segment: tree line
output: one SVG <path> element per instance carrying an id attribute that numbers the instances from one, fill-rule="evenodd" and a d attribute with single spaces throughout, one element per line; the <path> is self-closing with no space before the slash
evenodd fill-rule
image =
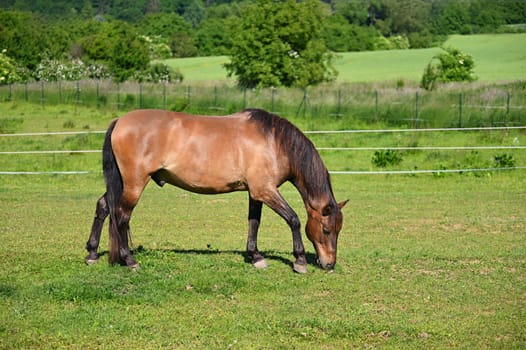
<path id="1" fill-rule="evenodd" d="M 56 77 L 47 75 L 48 80 L 60 79 L 58 71 L 65 76 L 78 74 L 98 78 L 110 75 L 116 80 L 137 79 L 169 80 L 182 79 L 182 75 L 169 70 L 163 65 L 149 63 L 172 57 L 227 55 L 243 49 L 239 46 L 240 32 L 251 26 L 246 22 L 256 15 L 257 7 L 280 6 L 280 12 L 272 21 L 280 23 L 281 36 L 293 40 L 300 47 L 306 47 L 307 43 L 298 43 L 306 38 L 314 39 L 318 48 L 332 52 L 417 48 L 439 46 L 449 34 L 458 33 L 463 34 L 508 31 L 523 31 L 526 20 L 526 0 L 303 0 L 69 0 L 3 0 L 0 5 L 0 62 L 17 66 L 16 76 L 22 80 L 30 75 L 37 80 L 45 78 L 48 71 L 53 71 Z M 315 25 L 298 17 L 298 5 L 307 2 L 316 12 L 314 16 Z M 286 53 L 294 59 L 300 50 L 290 49 Z M 287 32 L 292 28 L 306 37 Z M 264 28 L 264 23 L 260 23 L 258 28 Z"/>

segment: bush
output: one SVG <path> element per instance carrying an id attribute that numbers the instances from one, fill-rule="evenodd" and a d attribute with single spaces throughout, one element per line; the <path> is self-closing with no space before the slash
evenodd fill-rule
<path id="1" fill-rule="evenodd" d="M 145 71 L 135 72 L 134 79 L 140 82 L 166 83 L 175 82 L 183 82 L 183 74 L 177 69 L 175 70 L 163 63 L 156 63 L 150 65 Z"/>
<path id="2" fill-rule="evenodd" d="M 16 65 L 14 61 L 6 55 L 6 51 L 5 49 L 0 52 L 0 85 L 11 84 L 15 82 L 20 81 L 20 77 L 18 74 Z"/>
<path id="3" fill-rule="evenodd" d="M 92 64 L 86 65 L 81 59 L 74 59 L 69 62 L 64 62 L 49 58 L 45 58 L 37 65 L 36 69 L 33 73 L 34 78 L 39 81 L 77 81 L 84 78 L 99 79 L 108 78 L 110 75 L 108 70 L 104 65 L 98 64 Z"/>
<path id="4" fill-rule="evenodd" d="M 504 154 L 500 155 L 494 156 L 494 161 L 495 167 L 500 168 L 511 168 L 515 167 L 515 160 L 514 160 L 512 155 L 508 154 Z"/>
<path id="5" fill-rule="evenodd" d="M 401 163 L 403 159 L 402 154 L 395 150 L 380 150 L 375 152 L 372 158 L 372 162 L 375 166 L 384 168 L 390 165 L 397 165 Z"/>
<path id="6" fill-rule="evenodd" d="M 472 56 L 468 54 L 466 54 L 455 48 L 449 48 L 442 48 L 443 52 L 433 57 L 430 63 L 426 67 L 421 82 L 421 87 L 428 90 L 433 90 L 436 86 L 437 83 L 472 81 L 477 80 L 473 73 L 474 63 Z"/>

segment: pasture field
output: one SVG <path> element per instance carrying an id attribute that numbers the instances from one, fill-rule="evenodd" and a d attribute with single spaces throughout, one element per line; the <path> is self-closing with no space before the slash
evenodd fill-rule
<path id="1" fill-rule="evenodd" d="M 304 236 L 310 262 L 308 275 L 292 273 L 292 238 L 286 223 L 266 207 L 263 212 L 259 244 L 270 265 L 266 270 L 254 270 L 244 255 L 247 226 L 247 194 L 243 192 L 213 196 L 196 195 L 168 186 L 161 189 L 151 183 L 147 187 L 131 221 L 135 254 L 143 268 L 137 272 L 107 263 L 107 226 L 101 241 L 102 260 L 94 266 L 84 265 L 84 246 L 90 230 L 96 201 L 105 189 L 100 170 L 100 154 L 69 154 L 61 155 L 0 155 L 2 170 L 91 170 L 89 175 L 0 175 L 0 236 L 3 242 L 0 257 L 0 349 L 160 349 L 342 349 L 379 347 L 416 349 L 441 348 L 520 349 L 526 347 L 526 205 L 526 178 L 524 170 L 482 173 L 398 175 L 332 175 L 336 200 L 351 199 L 344 211 L 344 227 L 340 235 L 337 268 L 330 274 L 316 267 L 313 247 Z M 1 120 L 9 132 L 64 131 L 103 130 L 115 114 L 93 109 L 62 106 L 52 108 L 12 103 L 0 103 Z M 310 135 L 317 146 L 472 145 L 526 145 L 526 136 L 522 130 L 474 133 L 426 134 Z M 496 150 L 482 151 L 404 152 L 400 169 L 447 167 L 492 166 Z M 102 134 L 0 138 L 1 150 L 100 149 Z M 330 170 L 379 170 L 371 164 L 372 151 L 352 153 L 322 152 Z M 305 223 L 305 212 L 301 198 L 291 185 L 282 186 L 282 193 Z M 507 151 L 520 167 L 526 165 L 524 150 Z"/>
<path id="2" fill-rule="evenodd" d="M 404 80 L 420 82 L 424 69 L 434 55 L 441 51 L 437 47 L 428 49 L 400 50 L 340 53 L 333 64 L 339 73 L 337 81 L 342 83 L 351 82 L 367 82 Z M 464 36 L 456 35 L 452 36 L 444 43 L 445 47 L 452 46 L 472 55 L 475 62 L 475 75 L 482 81 L 512 81 L 526 78 L 526 34 L 514 34 L 470 35 Z M 183 74 L 186 82 L 199 82 L 220 81 L 227 82 L 232 80 L 226 78 L 226 70 L 221 66 L 229 60 L 224 55 L 215 57 L 171 59 L 164 61 L 169 65 L 175 68 L 179 68 Z"/>

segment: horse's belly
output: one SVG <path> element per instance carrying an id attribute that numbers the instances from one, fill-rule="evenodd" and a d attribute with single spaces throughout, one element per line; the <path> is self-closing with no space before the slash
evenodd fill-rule
<path id="1" fill-rule="evenodd" d="M 235 173 L 231 173 L 227 174 L 222 172 L 216 173 L 212 171 L 192 171 L 184 170 L 178 171 L 175 169 L 162 169 L 152 176 L 157 183 L 162 185 L 163 182 L 165 182 L 192 192 L 206 194 L 213 194 L 247 190 L 248 188 L 245 180 L 240 176 L 235 176 Z"/>

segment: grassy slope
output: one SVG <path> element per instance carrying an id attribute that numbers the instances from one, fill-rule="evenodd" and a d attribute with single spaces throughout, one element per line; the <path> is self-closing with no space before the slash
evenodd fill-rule
<path id="1" fill-rule="evenodd" d="M 425 67 L 431 59 L 441 49 L 433 48 L 432 49 L 402 50 L 343 53 L 335 60 L 335 67 L 339 72 L 338 82 L 365 82 L 401 79 L 419 81 Z M 493 35 L 452 36 L 445 44 L 445 46 L 452 46 L 472 55 L 476 64 L 476 75 L 483 81 L 492 81 L 526 79 L 526 34 L 503 34 Z M 167 61 L 168 64 L 181 70 L 187 82 L 214 80 L 226 80 L 226 71 L 221 66 L 228 61 L 228 57 L 220 57 L 173 59 Z"/>

